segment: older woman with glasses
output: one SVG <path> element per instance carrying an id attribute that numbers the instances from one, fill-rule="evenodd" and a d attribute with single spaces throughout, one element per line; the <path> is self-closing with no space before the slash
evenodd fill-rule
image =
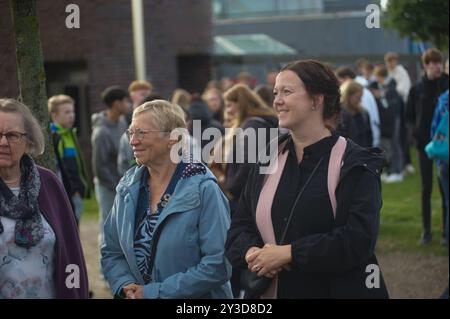
<path id="1" fill-rule="evenodd" d="M 137 165 L 126 172 L 118 186 L 113 207 L 104 225 L 104 240 L 101 251 L 103 272 L 115 297 L 132 299 L 149 298 L 232 298 L 230 283 L 231 269 L 224 255 L 224 246 L 230 221 L 228 202 L 218 185 L 215 178 L 205 165 L 184 159 L 178 152 L 170 150 L 180 142 L 178 138 L 173 138 L 172 131 L 186 126 L 184 112 L 179 106 L 163 100 L 153 100 L 134 109 L 132 122 L 127 132 L 136 159 Z"/>
<path id="2" fill-rule="evenodd" d="M 87 273 L 75 220 L 70 203 L 63 187 L 56 176 L 48 170 L 36 165 L 31 157 L 41 154 L 44 149 L 44 138 L 39 124 L 26 106 L 12 99 L 0 99 L 0 298 L 88 298 Z"/>

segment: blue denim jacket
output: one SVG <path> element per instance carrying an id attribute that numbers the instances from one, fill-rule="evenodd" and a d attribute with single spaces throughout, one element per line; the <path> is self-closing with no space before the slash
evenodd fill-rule
<path id="1" fill-rule="evenodd" d="M 231 274 L 231 267 L 224 254 L 224 247 L 230 222 L 230 217 L 228 201 L 220 189 L 213 174 L 206 168 L 206 175 L 196 175 L 179 181 L 169 202 L 159 218 L 155 232 L 158 236 L 151 282 L 145 286 L 137 265 L 133 249 L 135 229 L 135 221 L 141 177 L 146 167 L 142 166 L 130 169 L 119 182 L 113 207 L 104 224 L 104 239 L 101 249 L 101 262 L 104 275 L 109 284 L 114 295 L 118 295 L 123 287 L 130 283 L 137 283 L 144 286 L 144 298 L 233 298 L 229 281 Z"/>

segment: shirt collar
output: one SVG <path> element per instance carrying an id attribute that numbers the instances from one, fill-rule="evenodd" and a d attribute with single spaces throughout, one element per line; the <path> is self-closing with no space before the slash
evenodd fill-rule
<path id="1" fill-rule="evenodd" d="M 336 142 L 339 136 L 337 133 L 333 132 L 331 135 L 320 140 L 315 143 L 305 147 L 303 151 L 305 158 L 310 157 L 319 158 L 325 154 L 330 151 Z M 283 152 L 287 150 L 295 154 L 295 146 L 292 137 L 291 135 L 288 139 L 286 144 L 282 151 Z"/>

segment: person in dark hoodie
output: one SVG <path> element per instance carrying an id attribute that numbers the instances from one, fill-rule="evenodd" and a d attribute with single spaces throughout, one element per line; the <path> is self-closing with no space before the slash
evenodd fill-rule
<path id="1" fill-rule="evenodd" d="M 432 48 L 424 52 L 422 56 L 422 61 L 424 69 L 424 74 L 418 83 L 413 86 L 409 93 L 406 111 L 406 120 L 412 131 L 416 144 L 418 154 L 421 179 L 422 185 L 422 212 L 423 232 L 419 242 L 422 246 L 431 242 L 432 238 L 431 227 L 431 198 L 433 179 L 433 160 L 429 159 L 425 153 L 424 149 L 431 139 L 430 134 L 432 120 L 439 96 L 449 88 L 448 75 L 443 73 L 443 57 L 441 52 L 436 49 Z M 445 224 L 445 204 L 443 199 L 442 208 L 442 219 Z M 442 198 L 445 198 L 441 188 Z"/>
<path id="2" fill-rule="evenodd" d="M 378 234 L 382 201 L 380 175 L 383 160 L 380 149 L 363 148 L 350 140 L 346 140 L 327 127 L 325 123 L 338 117 L 340 112 L 340 100 L 339 83 L 333 72 L 328 66 L 312 59 L 288 63 L 276 77 L 274 108 L 277 112 L 280 127 L 287 128 L 292 132 L 282 136 L 278 141 L 278 164 L 269 175 L 260 174 L 260 164 L 254 165 L 242 194 L 237 212 L 233 215 L 226 245 L 226 255 L 234 267 L 247 268 L 258 276 L 272 278 L 271 285 L 260 295 L 252 294 L 251 290 L 246 290 L 246 297 L 281 298 L 388 298 L 388 293 L 374 253 Z"/>
<path id="3" fill-rule="evenodd" d="M 198 96 L 194 94 L 192 97 L 191 103 L 188 110 L 192 123 L 189 127 L 189 132 L 192 137 L 195 132 L 194 125 L 201 124 L 201 135 L 207 128 L 214 128 L 220 131 L 221 135 L 225 134 L 224 133 L 224 128 L 220 122 L 213 118 L 213 114 L 210 110 L 205 102 Z M 202 139 L 201 136 L 193 136 L 198 141 L 202 141 L 200 142 L 202 150 L 208 143 L 212 142 L 212 137 L 209 139 Z"/>
<path id="4" fill-rule="evenodd" d="M 222 123 L 223 119 L 223 111 L 224 107 L 223 102 L 222 93 L 219 89 L 214 87 L 211 87 L 206 89 L 202 95 L 202 99 L 207 105 L 212 114 L 212 118 L 217 121 Z"/>

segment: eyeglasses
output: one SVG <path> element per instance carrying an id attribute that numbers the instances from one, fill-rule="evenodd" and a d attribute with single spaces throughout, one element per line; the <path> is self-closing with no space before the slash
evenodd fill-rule
<path id="1" fill-rule="evenodd" d="M 27 135 L 26 133 L 16 132 L 17 131 L 12 131 L 10 132 L 4 133 L 0 133 L 0 142 L 3 138 L 4 135 L 9 143 L 18 143 L 23 137 Z"/>
<path id="2" fill-rule="evenodd" d="M 141 140 L 143 139 L 145 134 L 151 132 L 164 132 L 166 133 L 170 131 L 163 130 L 159 130 L 141 129 L 138 128 L 134 130 L 130 129 L 128 129 L 126 130 L 126 134 L 129 140 L 130 140 L 134 137 L 135 138 L 139 141 L 143 141 Z"/>

